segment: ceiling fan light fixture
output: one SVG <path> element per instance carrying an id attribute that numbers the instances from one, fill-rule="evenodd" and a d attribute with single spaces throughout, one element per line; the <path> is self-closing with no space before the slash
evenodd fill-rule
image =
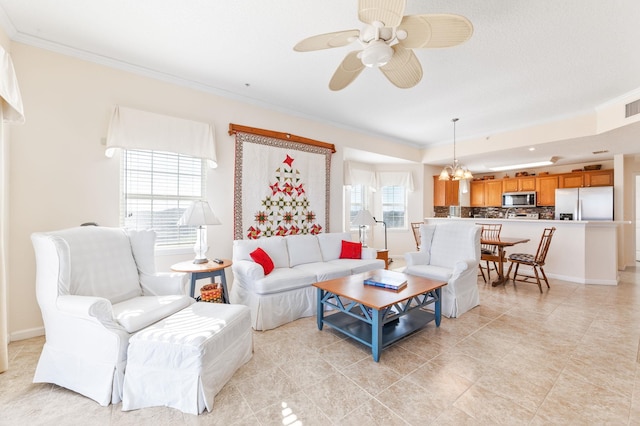
<path id="1" fill-rule="evenodd" d="M 394 52 L 393 49 L 382 40 L 373 40 L 361 53 L 361 60 L 364 65 L 368 67 L 379 67 L 385 65 L 392 57 Z"/>
<path id="2" fill-rule="evenodd" d="M 460 165 L 456 157 L 456 123 L 459 119 L 457 118 L 452 119 L 454 130 L 453 134 L 454 156 L 453 164 L 445 166 L 440 174 L 438 179 L 446 181 L 449 180 L 462 180 L 473 179 L 473 175 L 464 165 Z"/>

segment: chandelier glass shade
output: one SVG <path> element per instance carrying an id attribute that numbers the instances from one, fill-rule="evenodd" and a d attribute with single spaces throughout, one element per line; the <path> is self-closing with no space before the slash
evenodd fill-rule
<path id="1" fill-rule="evenodd" d="M 453 181 L 460 180 L 472 179 L 473 177 L 472 173 L 465 166 L 460 164 L 456 157 L 456 123 L 459 119 L 457 118 L 452 119 L 454 131 L 453 134 L 454 157 L 453 164 L 445 166 L 439 176 L 439 180 L 455 180 Z"/>

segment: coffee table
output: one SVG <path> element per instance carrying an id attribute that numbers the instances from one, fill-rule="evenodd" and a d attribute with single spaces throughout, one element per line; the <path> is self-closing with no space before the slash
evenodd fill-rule
<path id="1" fill-rule="evenodd" d="M 404 274 L 409 285 L 398 291 L 366 285 L 362 282 L 380 271 L 367 272 L 312 284 L 317 288 L 317 326 L 321 331 L 326 324 L 371 348 L 374 361 L 379 361 L 381 350 L 434 320 L 438 328 L 441 321 L 441 288 L 448 283 L 406 274 Z M 434 305 L 434 313 L 421 309 L 429 305 Z M 326 313 L 324 308 L 331 308 Z"/>

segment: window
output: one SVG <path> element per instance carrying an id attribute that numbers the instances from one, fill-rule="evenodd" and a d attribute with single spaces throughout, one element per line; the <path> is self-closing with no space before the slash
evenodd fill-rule
<path id="1" fill-rule="evenodd" d="M 350 191 L 350 208 L 349 223 L 352 223 L 359 211 L 366 209 L 366 195 L 365 186 L 360 184 L 352 185 Z M 357 229 L 357 226 L 351 226 L 352 228 Z"/>
<path id="2" fill-rule="evenodd" d="M 183 213 L 193 200 L 204 199 L 206 171 L 203 159 L 169 152 L 142 150 L 122 150 L 121 225 L 130 229 L 146 229 L 153 228 L 157 234 L 157 244 L 161 246 L 195 244 L 196 230 L 192 227 L 178 227 L 177 223 Z"/>
<path id="3" fill-rule="evenodd" d="M 406 207 L 406 190 L 404 186 L 394 185 L 396 186 L 383 186 L 381 191 L 382 195 L 382 207 L 383 219 L 388 229 L 397 228 L 407 228 L 405 217 Z"/>

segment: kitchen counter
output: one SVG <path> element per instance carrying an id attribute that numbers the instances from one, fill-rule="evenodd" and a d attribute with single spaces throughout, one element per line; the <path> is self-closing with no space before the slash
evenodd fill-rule
<path id="1" fill-rule="evenodd" d="M 544 228 L 551 227 L 556 227 L 546 260 L 545 270 L 547 277 L 584 284 L 618 285 L 618 267 L 620 259 L 618 257 L 618 234 L 620 225 L 627 223 L 622 221 L 579 221 L 489 218 L 425 218 L 426 223 L 442 221 L 472 221 L 476 223 L 502 223 L 501 235 L 507 237 L 516 237 L 529 238 L 530 242 L 512 247 L 506 254 L 518 252 L 535 254 Z"/>

